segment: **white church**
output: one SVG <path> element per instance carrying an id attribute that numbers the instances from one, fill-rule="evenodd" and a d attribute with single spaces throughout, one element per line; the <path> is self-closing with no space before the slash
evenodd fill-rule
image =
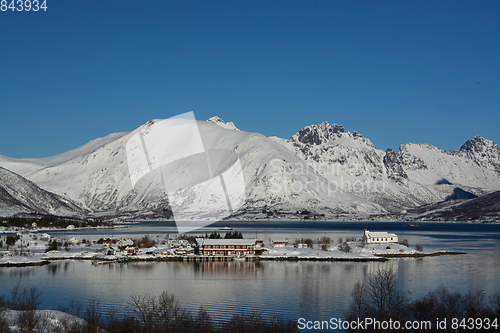
<path id="1" fill-rule="evenodd" d="M 366 227 L 364 231 L 364 234 L 362 238 L 362 242 L 366 244 L 381 244 L 398 243 L 398 237 L 397 235 L 393 233 L 381 232 L 370 232 L 367 227 Z"/>

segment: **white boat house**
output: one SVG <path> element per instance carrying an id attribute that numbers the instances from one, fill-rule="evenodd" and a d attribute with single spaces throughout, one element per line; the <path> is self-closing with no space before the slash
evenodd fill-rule
<path id="1" fill-rule="evenodd" d="M 393 233 L 381 232 L 370 232 L 367 227 L 366 229 L 365 227 L 363 238 L 362 236 L 362 242 L 366 244 L 381 244 L 398 243 L 398 237 L 397 235 Z"/>

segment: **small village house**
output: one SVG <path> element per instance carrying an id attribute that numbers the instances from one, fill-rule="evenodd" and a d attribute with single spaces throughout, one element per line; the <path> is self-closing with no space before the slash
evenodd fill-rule
<path id="1" fill-rule="evenodd" d="M 273 240 L 273 246 L 276 247 L 286 247 L 288 244 L 288 240 Z"/>
<path id="2" fill-rule="evenodd" d="M 123 238 L 125 239 L 119 240 L 116 242 L 116 246 L 121 249 L 124 248 L 135 245 L 134 244 L 134 243 L 131 239 L 127 239 Z"/>
<path id="3" fill-rule="evenodd" d="M 127 255 L 135 255 L 139 252 L 139 248 L 137 247 L 129 246 L 131 247 L 126 247 L 125 250 Z"/>
<path id="4" fill-rule="evenodd" d="M 114 255 L 118 252 L 117 249 L 113 248 L 114 247 L 110 247 L 105 249 L 105 254 L 108 255 Z"/>
<path id="5" fill-rule="evenodd" d="M 69 239 L 68 242 L 69 243 L 73 245 L 75 245 L 79 243 L 79 240 L 77 238 L 73 237 Z"/>
<path id="6" fill-rule="evenodd" d="M 45 241 L 46 241 L 50 240 L 51 236 L 50 235 L 46 233 L 42 233 L 40 236 L 40 240 Z"/>

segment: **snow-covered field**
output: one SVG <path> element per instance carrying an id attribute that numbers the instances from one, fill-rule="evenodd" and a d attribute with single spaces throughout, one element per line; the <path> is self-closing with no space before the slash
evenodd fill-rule
<path id="1" fill-rule="evenodd" d="M 361 242 L 355 241 L 357 242 L 348 242 L 351 252 L 344 252 L 339 249 L 341 244 L 336 243 L 328 244 L 329 249 L 325 251 L 320 248 L 320 245 L 316 244 L 315 243 L 314 248 L 295 248 L 293 245 L 282 248 L 273 247 L 266 254 L 262 255 L 263 259 L 274 258 L 285 258 L 310 259 L 324 259 L 328 258 L 341 259 L 359 259 L 378 258 L 376 254 L 401 254 L 412 255 L 418 252 L 407 247 L 407 246 L 399 244 L 379 244 L 367 245 L 363 247 Z"/>
<path id="2" fill-rule="evenodd" d="M 155 245 L 147 247 L 136 247 L 133 240 L 123 238 L 117 239 L 103 238 L 101 242 L 89 241 L 79 238 L 55 238 L 45 233 L 27 233 L 19 234 L 19 238 L 13 246 L 6 247 L 6 237 L 0 238 L 4 245 L 0 255 L 0 266 L 17 266 L 40 265 L 45 264 L 53 260 L 75 259 L 79 260 L 115 261 L 124 259 L 131 260 L 178 260 L 185 257 L 198 257 L 194 252 L 195 244 L 191 244 L 186 240 L 182 240 L 160 236 L 147 238 Z M 313 244 L 312 247 L 300 248 L 290 243 L 285 247 L 276 247 L 271 244 L 263 244 L 263 254 L 258 257 L 264 260 L 287 258 L 292 258 L 298 260 L 332 259 L 355 260 L 379 259 L 381 255 L 413 256 L 417 254 L 426 255 L 433 254 L 429 252 L 417 251 L 401 244 L 368 244 L 364 245 L 359 241 L 352 241 L 343 244 L 348 244 L 350 249 L 348 252 L 341 250 L 342 243 L 318 244 Z M 60 244 L 59 249 L 47 251 L 49 244 L 54 241 Z"/>

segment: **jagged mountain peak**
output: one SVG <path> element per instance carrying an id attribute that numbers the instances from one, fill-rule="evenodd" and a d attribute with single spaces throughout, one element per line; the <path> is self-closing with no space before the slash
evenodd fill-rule
<path id="1" fill-rule="evenodd" d="M 492 150 L 496 152 L 500 152 L 500 148 L 495 142 L 476 135 L 471 139 L 465 142 L 460 149 L 460 151 L 466 152 L 477 153 L 482 153 L 487 151 Z"/>
<path id="2" fill-rule="evenodd" d="M 227 122 L 227 123 L 219 117 L 217 116 L 213 116 L 206 121 L 209 122 L 210 122 L 215 124 L 226 129 L 229 129 L 239 131 L 239 129 L 235 126 L 233 122 Z"/>
<path id="3" fill-rule="evenodd" d="M 326 121 L 318 125 L 313 125 L 307 126 L 303 128 L 298 132 L 291 137 L 291 140 L 294 141 L 300 142 L 305 144 L 318 145 L 325 143 L 332 139 L 338 138 L 340 133 L 345 133 L 345 128 L 341 125 L 333 124 L 331 125 Z"/>
<path id="4" fill-rule="evenodd" d="M 290 141 L 307 145 L 337 145 L 354 148 L 360 148 L 368 146 L 370 148 L 375 148 L 371 141 L 355 131 L 351 132 L 346 132 L 343 125 L 334 124 L 330 124 L 326 121 L 318 125 L 312 125 L 304 127 L 290 138 Z"/>
<path id="5" fill-rule="evenodd" d="M 217 124 L 220 123 L 225 124 L 225 121 L 221 119 L 221 118 L 217 116 L 214 116 L 210 118 L 207 121 Z"/>
<path id="6" fill-rule="evenodd" d="M 480 136 L 476 136 L 471 139 L 465 142 L 460 149 L 460 153 L 467 155 L 478 163 L 482 164 L 486 167 L 493 168 L 500 176 L 500 147 L 494 141 L 488 140 Z"/>

